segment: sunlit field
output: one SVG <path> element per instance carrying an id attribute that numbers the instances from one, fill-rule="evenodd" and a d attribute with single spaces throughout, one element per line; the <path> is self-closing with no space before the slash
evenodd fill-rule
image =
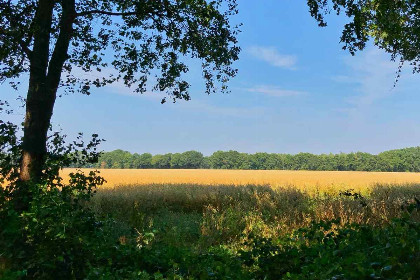
<path id="1" fill-rule="evenodd" d="M 351 188 L 362 191 L 376 184 L 397 184 L 420 183 L 420 173 L 366 172 L 340 171 L 294 171 L 272 170 L 215 170 L 193 169 L 100 169 L 101 174 L 107 181 L 106 186 L 111 187 L 123 185 L 173 184 L 191 184 L 214 185 L 244 185 L 248 184 L 257 185 L 269 185 L 274 188 L 291 186 L 308 191 L 319 190 L 325 191 L 332 190 L 339 190 Z M 68 174 L 76 169 L 63 169 L 63 175 Z"/>
<path id="2" fill-rule="evenodd" d="M 112 232 L 115 240 L 119 240 L 118 246 L 132 243 L 145 254 L 143 263 L 150 267 L 162 267 L 170 271 L 185 271 L 189 274 L 198 275 L 190 278 L 176 278 L 169 277 L 164 279 L 364 279 L 370 279 L 369 275 L 390 275 L 379 279 L 416 279 L 413 275 L 419 275 L 418 263 L 420 259 L 418 238 L 420 213 L 417 209 L 415 198 L 420 196 L 420 184 L 402 185 L 377 185 L 365 191 L 363 195 L 350 191 L 332 193 L 309 193 L 292 187 L 288 188 L 248 185 L 147 184 L 103 188 L 93 197 L 91 207 L 98 216 L 113 217 Z M 340 275 L 344 271 L 355 271 L 356 276 L 335 278 L 329 276 Z M 214 174 L 243 174 L 243 172 L 218 172 Z M 248 179 L 252 179 L 251 175 L 265 172 L 248 172 Z M 372 263 L 381 265 L 375 273 Z M 339 263 L 331 268 L 333 262 Z"/>

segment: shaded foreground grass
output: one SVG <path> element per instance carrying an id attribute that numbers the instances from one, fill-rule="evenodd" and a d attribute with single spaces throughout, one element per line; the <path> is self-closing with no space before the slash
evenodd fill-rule
<path id="1" fill-rule="evenodd" d="M 176 219 L 197 219 L 200 223 L 200 230 L 208 231 L 204 223 L 207 219 L 226 220 L 227 213 L 231 213 L 233 219 L 238 223 L 248 215 L 253 215 L 271 229 L 282 227 L 278 232 L 291 231 L 297 228 L 307 226 L 311 223 L 326 220 L 340 219 L 341 224 L 357 223 L 362 224 L 381 225 L 399 216 L 402 212 L 403 205 L 415 202 L 413 197 L 420 197 L 420 185 L 378 185 L 372 188 L 366 196 L 348 189 L 331 193 L 318 192 L 309 194 L 296 188 L 279 188 L 273 189 L 269 186 L 248 185 L 244 186 L 224 185 L 217 186 L 211 185 L 165 184 L 152 184 L 150 185 L 130 185 L 101 189 L 92 201 L 96 212 L 110 215 L 118 220 L 138 229 L 145 229 L 156 223 L 157 219 L 174 214 Z"/>
<path id="2" fill-rule="evenodd" d="M 420 216 L 415 198 L 420 198 L 420 185 L 377 185 L 365 195 L 349 190 L 333 193 L 309 193 L 293 188 L 279 188 L 273 189 L 269 186 L 248 185 L 244 186 L 222 185 L 153 184 L 120 186 L 100 190 L 92 201 L 94 210 L 98 214 L 112 217 L 115 222 L 113 230 L 120 246 L 135 246 L 145 256 L 142 260 L 143 277 L 179 279 L 329 279 L 415 279 L 420 275 L 417 266 L 420 260 L 419 251 L 419 226 Z"/>

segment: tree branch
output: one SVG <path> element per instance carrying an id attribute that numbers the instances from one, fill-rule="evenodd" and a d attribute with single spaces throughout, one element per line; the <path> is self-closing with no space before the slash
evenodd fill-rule
<path id="1" fill-rule="evenodd" d="M 26 54 L 29 59 L 32 53 L 32 52 L 29 48 L 27 42 L 24 41 L 18 38 L 12 33 L 14 32 L 7 32 L 7 31 L 0 27 L 0 34 L 7 36 L 9 36 L 13 37 L 13 39 L 17 41 L 22 50 L 22 52 Z"/>
<path id="2" fill-rule="evenodd" d="M 28 47 L 31 43 L 33 39 L 34 33 L 33 31 L 35 22 L 35 18 L 34 18 L 31 23 L 29 27 L 29 32 L 28 37 L 24 42 L 24 43 L 27 47 L 28 49 Z"/>
<path id="3" fill-rule="evenodd" d="M 26 54 L 29 59 L 31 59 L 32 51 L 31 51 L 26 43 L 27 42 L 21 41 L 19 41 L 19 44 L 22 49 L 22 51 Z"/>
<path id="4" fill-rule="evenodd" d="M 139 14 L 136 12 L 113 12 L 98 10 L 89 10 L 91 11 L 79 12 L 81 13 L 76 13 L 76 17 L 81 16 L 83 16 L 95 14 L 103 15 L 118 16 L 127 16 Z"/>
<path id="5" fill-rule="evenodd" d="M 75 12 L 75 0 L 65 0 L 62 5 L 63 10 L 62 17 L 60 21 L 60 32 L 55 45 L 48 67 L 47 82 L 49 89 L 56 90 L 59 84 L 64 63 L 68 58 L 68 50 L 71 39 L 73 35 L 73 25 L 76 13 Z"/>

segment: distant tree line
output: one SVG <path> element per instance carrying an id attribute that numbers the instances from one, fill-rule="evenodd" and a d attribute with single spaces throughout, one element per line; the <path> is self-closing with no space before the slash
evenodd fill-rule
<path id="1" fill-rule="evenodd" d="M 83 167 L 128 169 L 146 169 L 150 168 L 161 169 L 233 169 L 266 170 L 294 170 L 367 171 L 413 172 L 420 172 L 420 146 L 409 148 L 387 151 L 376 155 L 360 152 L 353 153 L 327 154 L 316 155 L 311 153 L 287 154 L 263 153 L 248 154 L 235 151 L 218 151 L 209 156 L 205 156 L 201 153 L 196 151 L 189 151 L 182 153 L 173 153 L 153 155 L 149 153 L 138 154 L 120 150 L 115 150 L 111 152 L 106 152 L 101 155 L 98 164 Z"/>

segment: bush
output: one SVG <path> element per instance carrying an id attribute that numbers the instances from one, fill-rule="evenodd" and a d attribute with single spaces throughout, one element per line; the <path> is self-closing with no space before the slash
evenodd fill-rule
<path id="1" fill-rule="evenodd" d="M 9 269 L 17 271 L 31 278 L 44 279 L 72 279 L 80 279 L 88 271 L 90 263 L 94 263 L 95 248 L 99 245 L 103 238 L 100 225 L 91 211 L 82 205 L 89 201 L 90 190 L 85 188 L 83 179 L 81 182 L 81 173 L 72 185 L 64 186 L 61 190 L 43 185 L 33 184 L 29 185 L 32 198 L 28 209 L 20 213 L 15 211 L 11 200 L 3 206 L 2 204 L 0 228 L 4 229 L 0 233 L 0 247 L 5 258 L 12 260 L 12 264 Z"/>
<path id="2" fill-rule="evenodd" d="M 118 237 L 111 228 L 112 220 L 98 218 L 90 208 L 90 200 L 96 190 L 104 181 L 94 170 L 88 174 L 79 171 L 70 175 L 70 180 L 66 184 L 59 176 L 59 171 L 62 166 L 73 163 L 85 164 L 95 162 L 99 155 L 95 150 L 100 141 L 94 134 L 92 141 L 85 146 L 80 135 L 77 141 L 65 146 L 64 138 L 58 133 L 53 133 L 49 140 L 48 156 L 42 177 L 38 183 L 18 181 L 18 166 L 20 154 L 20 142 L 16 136 L 16 128 L 13 124 L 0 122 L 0 222 L 0 279 L 84 279 L 96 271 L 105 271 L 109 274 L 122 275 L 134 273 L 138 251 L 135 246 L 120 246 Z"/>
<path id="3" fill-rule="evenodd" d="M 310 227 L 300 229 L 290 236 L 279 240 L 263 239 L 257 237 L 247 244 L 252 250 L 240 252 L 245 264 L 256 268 L 253 276 L 259 279 L 403 279 L 415 279 L 419 274 L 420 251 L 419 236 L 420 228 L 419 224 L 404 218 L 395 220 L 385 228 L 354 224 L 339 228 L 339 221 L 322 222 L 314 224 Z"/>

